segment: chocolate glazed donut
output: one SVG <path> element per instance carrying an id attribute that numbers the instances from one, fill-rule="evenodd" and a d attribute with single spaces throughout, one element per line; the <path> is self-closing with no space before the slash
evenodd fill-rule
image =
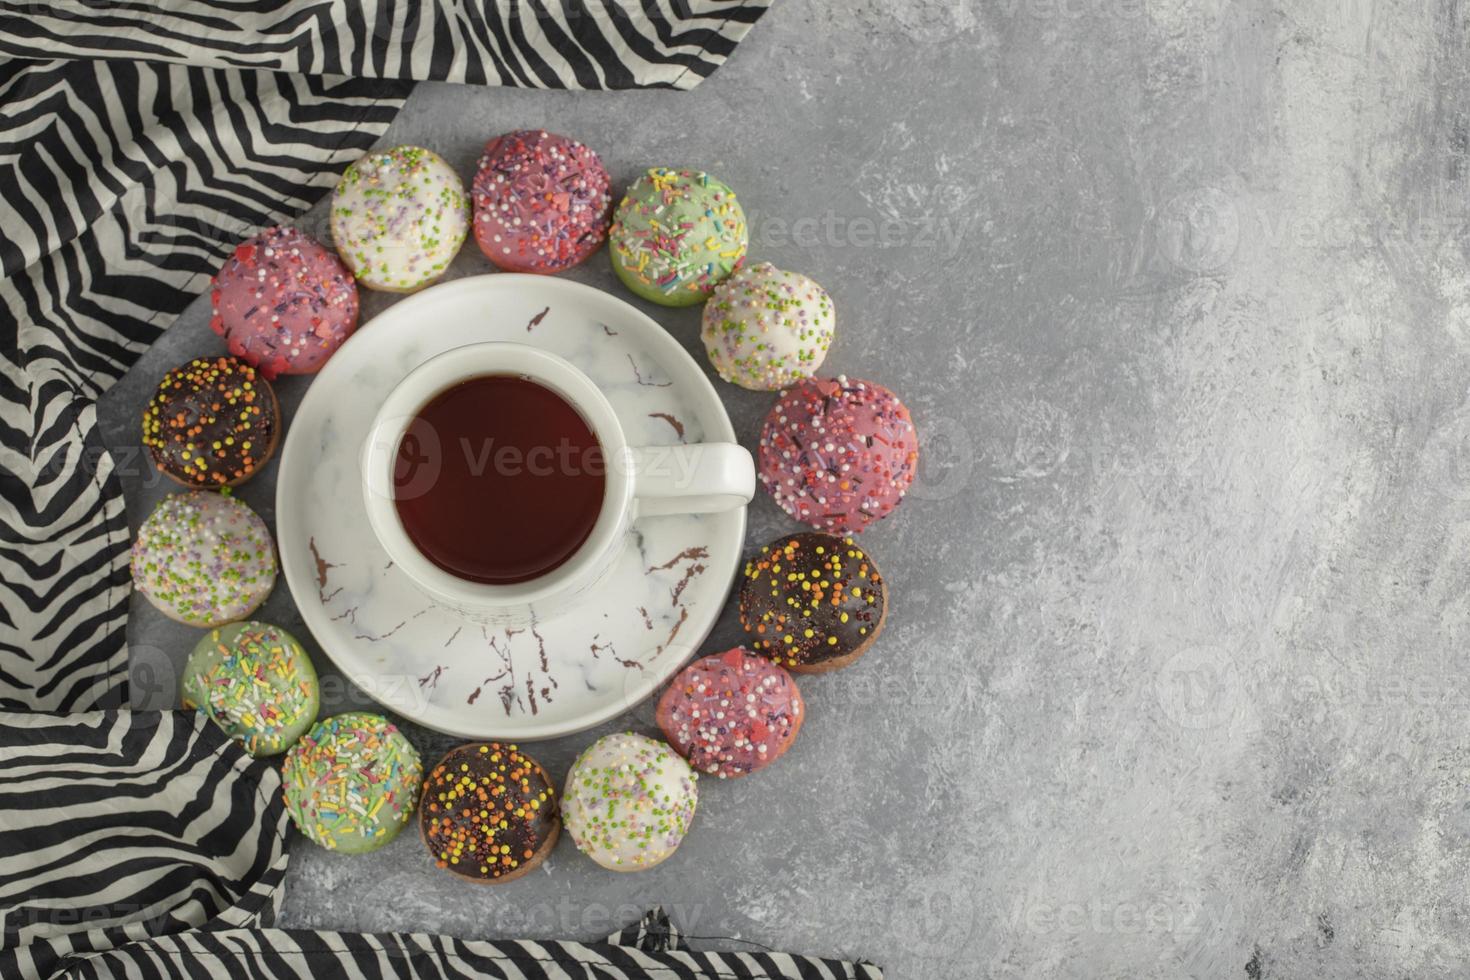
<path id="1" fill-rule="evenodd" d="M 465 745 L 451 751 L 427 774 L 419 807 L 421 836 L 438 866 L 464 879 L 481 884 L 499 884 L 520 878 L 538 866 L 553 849 L 559 837 L 561 822 L 554 789 L 543 768 L 513 745 L 491 742 Z"/>
<path id="2" fill-rule="evenodd" d="M 234 357 L 198 358 L 167 372 L 142 415 L 142 441 L 157 469 L 182 486 L 207 489 L 240 485 L 265 466 L 275 451 L 281 429 L 279 405 L 272 387 L 252 366 Z"/>
<path id="3" fill-rule="evenodd" d="M 795 673 L 823 673 L 854 663 L 872 646 L 887 620 L 888 588 L 873 559 L 851 539 L 813 531 L 783 537 L 763 547 L 744 567 L 739 610 L 741 623 L 752 638 L 751 646 Z"/>

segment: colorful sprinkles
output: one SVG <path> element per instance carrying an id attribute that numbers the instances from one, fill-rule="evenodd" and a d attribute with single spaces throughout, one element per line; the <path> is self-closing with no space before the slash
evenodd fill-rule
<path id="1" fill-rule="evenodd" d="M 797 672 L 817 672 L 854 661 L 877 638 L 886 615 L 886 587 L 875 563 L 853 540 L 820 533 L 805 533 L 786 537 L 764 547 L 745 566 L 739 600 L 739 616 L 756 649 Z"/>
<path id="2" fill-rule="evenodd" d="M 319 704 L 318 680 L 310 659 L 298 641 L 282 628 L 258 622 L 241 622 L 215 629 L 197 643 L 185 667 L 182 694 L 183 707 L 202 710 L 232 739 L 240 743 L 252 756 L 277 755 L 291 746 L 315 720 Z"/>
<path id="3" fill-rule="evenodd" d="M 628 288 L 646 300 L 671 306 L 688 306 L 704 301 L 717 285 L 742 263 L 748 246 L 748 232 L 744 213 L 733 191 L 718 179 L 699 171 L 652 168 L 636 180 L 617 208 L 610 233 L 610 251 L 615 272 Z"/>
<path id="4" fill-rule="evenodd" d="M 292 227 L 271 227 L 238 246 L 212 281 L 210 327 L 225 339 L 231 353 L 257 367 L 265 378 L 274 379 L 280 374 L 303 374 L 316 372 L 358 326 L 359 300 L 355 279 L 340 259 L 313 238 Z"/>
<path id="5" fill-rule="evenodd" d="M 440 277 L 460 249 L 469 227 L 469 205 L 462 181 L 446 161 L 428 149 L 404 145 L 385 151 L 368 153 L 347 168 L 335 190 L 331 208 L 332 237 L 343 260 L 365 287 L 405 293 L 420 288 Z"/>
<path id="6" fill-rule="evenodd" d="M 576 266 L 593 253 L 607 237 L 611 202 L 610 178 L 598 155 L 583 143 L 543 131 L 529 130 L 505 134 L 488 141 L 472 186 L 475 240 L 488 259 L 501 268 L 512 272 L 555 273 Z"/>
<path id="7" fill-rule="evenodd" d="M 712 365 L 724 380 L 752 390 L 775 391 L 812 375 L 821 366 L 834 337 L 835 313 L 830 296 L 820 285 L 802 274 L 783 271 L 766 262 L 738 269 L 716 288 L 703 310 L 702 340 Z"/>
<path id="8" fill-rule="evenodd" d="M 657 721 L 672 746 L 698 771 L 723 779 L 743 776 L 763 769 L 791 747 L 804 719 L 804 702 L 793 678 L 782 667 L 739 647 L 696 660 L 677 675 L 658 703 Z"/>
<path id="9" fill-rule="evenodd" d="M 277 400 L 270 386 L 250 365 L 232 357 L 198 358 L 167 372 L 143 413 L 141 440 L 157 469 L 185 486 L 208 487 L 234 486 L 249 478 L 265 464 L 274 449 L 279 425 Z"/>
<path id="10" fill-rule="evenodd" d="M 889 514 L 901 502 L 917 471 L 918 436 L 907 408 L 890 390 L 874 383 L 840 376 L 802 381 L 784 392 L 765 420 L 759 443 L 759 478 L 766 489 L 791 518 L 819 529 L 841 533 L 858 532 Z"/>
<path id="11" fill-rule="evenodd" d="M 569 773 L 562 805 L 563 822 L 577 847 L 600 865 L 615 871 L 637 871 L 652 867 L 673 854 L 689 830 L 697 804 L 697 774 L 666 745 L 642 735 L 627 733 L 604 736 L 582 753 Z"/>
<path id="12" fill-rule="evenodd" d="M 420 758 L 408 739 L 385 717 L 355 711 L 319 721 L 287 754 L 282 771 L 287 809 L 302 834 L 323 847 L 348 853 L 362 853 L 375 850 L 395 838 L 414 810 L 422 774 Z"/>
<path id="13" fill-rule="evenodd" d="M 135 587 L 161 611 L 177 621 L 201 627 L 216 627 L 245 617 L 262 603 L 273 587 L 277 569 L 273 540 L 264 522 L 245 503 L 224 494 L 198 491 L 171 495 L 162 499 L 139 529 L 131 551 L 131 572 Z"/>
<path id="14" fill-rule="evenodd" d="M 492 742 L 463 746 L 452 751 L 431 770 L 424 783 L 420 806 L 420 828 L 425 842 L 438 867 L 472 879 L 488 881 L 507 879 L 525 874 L 554 843 L 561 827 L 553 788 L 543 768 L 513 745 Z"/>

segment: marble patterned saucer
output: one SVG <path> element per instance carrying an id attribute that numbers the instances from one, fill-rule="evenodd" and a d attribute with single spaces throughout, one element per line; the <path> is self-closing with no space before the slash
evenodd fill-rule
<path id="1" fill-rule="evenodd" d="M 527 275 L 495 274 L 455 280 L 402 300 L 361 327 L 316 376 L 291 424 L 280 455 L 276 509 L 281 565 L 303 618 L 321 647 L 349 679 L 386 707 L 431 728 L 463 737 L 532 740 L 569 734 L 611 719 L 649 696 L 685 662 L 712 629 L 739 569 L 746 517 L 744 509 L 716 515 L 643 517 L 634 522 L 617 568 L 583 601 L 518 629 L 480 626 L 431 601 L 394 567 L 369 528 L 362 499 L 358 455 L 380 400 L 409 370 L 433 355 L 468 343 L 502 339 L 542 347 L 569 360 L 596 381 L 615 409 L 631 444 L 655 445 L 736 439 L 719 397 L 697 364 L 660 325 L 619 298 L 573 281 Z"/>

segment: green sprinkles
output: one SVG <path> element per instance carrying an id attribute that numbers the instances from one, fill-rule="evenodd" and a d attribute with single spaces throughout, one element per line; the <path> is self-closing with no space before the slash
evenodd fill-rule
<path id="1" fill-rule="evenodd" d="M 766 262 L 738 270 L 717 287 L 703 310 L 702 341 L 712 364 L 723 379 L 751 390 L 778 391 L 814 374 L 826 358 L 835 331 L 835 311 L 830 297 L 820 285 L 802 274 L 783 271 Z"/>
<path id="2" fill-rule="evenodd" d="M 616 274 L 631 291 L 647 300 L 669 306 L 689 306 L 703 301 L 744 259 L 749 241 L 745 215 L 732 189 L 704 172 L 652 167 L 632 185 L 616 210 L 609 234 L 609 252 Z"/>
<path id="3" fill-rule="evenodd" d="M 315 720 L 319 705 L 318 678 L 302 645 L 284 629 L 259 622 L 241 622 L 215 629 L 198 642 L 186 665 L 181 697 L 184 707 L 201 710 L 253 756 L 275 755 L 288 749 Z"/>
<path id="4" fill-rule="evenodd" d="M 415 809 L 423 768 L 418 754 L 406 737 L 386 717 L 364 712 L 350 712 L 320 721 L 287 754 L 282 770 L 287 811 L 303 834 L 326 849 L 363 854 L 385 845 L 399 833 Z"/>
<path id="5" fill-rule="evenodd" d="M 620 871 L 636 871 L 651 867 L 673 854 L 689 830 L 697 804 L 697 774 L 665 744 L 639 734 L 625 733 L 606 736 L 589 747 L 578 759 L 569 774 L 562 805 L 564 823 L 578 848 L 603 867 Z"/>
<path id="6" fill-rule="evenodd" d="M 332 234 L 339 254 L 363 285 L 375 289 L 400 292 L 414 291 L 440 277 L 458 252 L 469 228 L 469 201 L 459 176 L 440 156 L 422 147 L 402 146 L 385 151 L 369 153 L 348 167 L 335 190 L 331 210 Z"/>
<path id="7" fill-rule="evenodd" d="M 132 547 L 131 572 L 135 587 L 161 611 L 179 622 L 214 628 L 245 617 L 262 603 L 274 585 L 277 568 L 273 542 L 265 524 L 245 503 L 224 494 L 200 491 L 170 495 L 160 502 L 141 527 Z"/>

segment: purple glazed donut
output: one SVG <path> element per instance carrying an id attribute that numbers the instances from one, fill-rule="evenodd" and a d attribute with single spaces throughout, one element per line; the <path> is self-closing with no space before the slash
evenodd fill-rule
<path id="1" fill-rule="evenodd" d="M 522 130 L 496 137 L 487 143 L 472 188 L 475 239 L 483 252 L 496 266 L 510 272 L 557 273 L 578 265 L 594 252 L 607 237 L 611 207 L 610 178 L 598 155 L 584 144 L 546 131 Z"/>
<path id="2" fill-rule="evenodd" d="M 912 482 L 917 468 L 918 440 L 908 409 L 891 391 L 875 383 L 842 377 L 804 380 L 785 391 L 765 420 L 759 444 L 759 476 L 764 487 L 791 517 L 813 527 L 842 534 L 858 532 L 892 512 Z"/>
<path id="3" fill-rule="evenodd" d="M 238 246 L 213 281 L 211 328 L 225 339 L 231 353 L 257 368 L 269 380 L 281 374 L 307 374 L 316 372 L 357 327 L 359 302 L 355 279 L 337 256 L 311 237 L 292 227 L 271 227 Z"/>

